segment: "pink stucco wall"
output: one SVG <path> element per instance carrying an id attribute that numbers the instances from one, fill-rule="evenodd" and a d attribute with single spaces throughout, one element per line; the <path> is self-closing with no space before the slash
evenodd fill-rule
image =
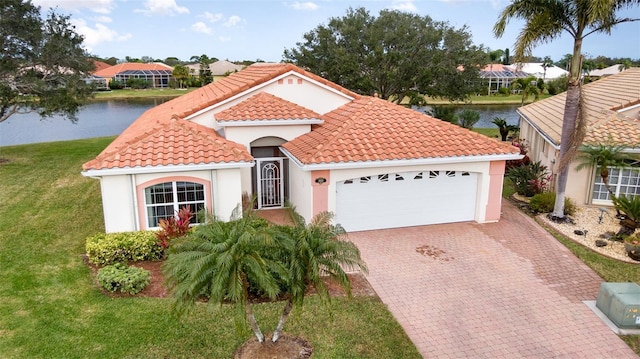
<path id="1" fill-rule="evenodd" d="M 485 222 L 494 222 L 500 219 L 501 210 L 502 192 L 506 161 L 494 161 L 490 162 L 489 177 L 489 197 L 487 202 L 485 218 Z"/>
<path id="2" fill-rule="evenodd" d="M 314 216 L 319 213 L 324 211 L 328 211 L 328 192 L 330 180 L 330 170 L 321 170 L 319 171 L 312 171 L 311 176 L 313 203 L 312 211 L 312 215 Z M 319 178 L 323 178 L 326 180 L 322 183 L 318 183 L 315 181 Z"/>

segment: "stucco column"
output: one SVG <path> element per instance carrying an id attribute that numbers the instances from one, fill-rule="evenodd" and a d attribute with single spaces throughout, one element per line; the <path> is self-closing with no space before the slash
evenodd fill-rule
<path id="1" fill-rule="evenodd" d="M 318 171 L 312 171 L 311 175 L 312 195 L 312 200 L 313 204 L 312 209 L 312 216 L 313 216 L 324 211 L 328 211 L 328 193 L 330 178 L 330 170 L 320 170 Z"/>
<path id="2" fill-rule="evenodd" d="M 489 171 L 489 191 L 484 222 L 494 222 L 500 219 L 503 184 L 506 161 L 502 160 L 503 161 L 491 161 Z"/>

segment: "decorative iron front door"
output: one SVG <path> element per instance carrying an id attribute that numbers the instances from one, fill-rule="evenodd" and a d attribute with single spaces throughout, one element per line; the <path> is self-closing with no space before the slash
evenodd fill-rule
<path id="1" fill-rule="evenodd" d="M 258 209 L 283 207 L 284 189 L 284 182 L 282 173 L 283 165 L 283 158 L 256 158 L 257 172 L 257 195 Z"/>

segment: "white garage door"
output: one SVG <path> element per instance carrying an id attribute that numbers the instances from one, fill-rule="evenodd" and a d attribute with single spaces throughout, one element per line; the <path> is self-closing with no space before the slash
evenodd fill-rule
<path id="1" fill-rule="evenodd" d="M 357 178 L 337 183 L 336 210 L 336 222 L 341 224 L 347 231 L 354 231 L 456 222 L 473 220 L 475 216 L 477 185 L 477 173 L 453 171 L 424 171 L 418 172 L 388 173 Z"/>

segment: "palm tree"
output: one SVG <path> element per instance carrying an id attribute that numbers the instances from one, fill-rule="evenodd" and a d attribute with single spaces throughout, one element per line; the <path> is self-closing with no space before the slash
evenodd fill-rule
<path id="1" fill-rule="evenodd" d="M 302 305 L 307 289 L 311 286 L 315 288 L 318 295 L 326 302 L 330 302 L 330 295 L 323 279 L 327 277 L 332 278 L 345 289 L 350 296 L 350 281 L 344 269 L 349 268 L 358 269 L 366 273 L 367 267 L 360 257 L 360 253 L 357 247 L 351 242 L 345 240 L 346 233 L 340 225 L 331 225 L 332 214 L 328 212 L 323 212 L 316 215 L 308 225 L 303 218 L 293 208 L 289 209 L 294 226 L 276 226 L 274 230 L 274 236 L 285 251 L 284 257 L 288 275 L 288 299 L 272 338 L 273 343 L 277 341 L 284 325 L 294 305 Z"/>
<path id="2" fill-rule="evenodd" d="M 595 166 L 601 177 L 604 184 L 613 199 L 614 194 L 609 185 L 609 172 L 608 168 L 622 166 L 628 157 L 624 152 L 625 148 L 624 146 L 611 144 L 600 144 L 583 146 L 576 158 L 580 162 L 576 168 L 578 170 L 589 167 L 593 167 Z"/>
<path id="3" fill-rule="evenodd" d="M 553 62 L 551 58 L 549 56 L 545 56 L 543 60 L 542 66 L 543 68 L 544 73 L 543 74 L 543 80 L 546 80 L 546 74 L 547 68 L 551 67 L 553 66 Z"/>
<path id="4" fill-rule="evenodd" d="M 537 85 L 535 76 L 530 76 L 526 78 L 519 78 L 514 81 L 511 86 L 513 91 L 519 91 L 522 96 L 521 101 L 521 106 L 523 106 L 526 99 L 533 95 L 534 97 L 534 101 L 538 101 L 541 92 Z"/>
<path id="5" fill-rule="evenodd" d="M 513 131 L 517 131 L 519 127 L 514 125 L 509 125 L 506 120 L 505 118 L 497 117 L 495 117 L 492 121 L 492 123 L 496 125 L 498 127 L 501 137 L 501 141 L 506 141 L 510 132 Z"/>
<path id="6" fill-rule="evenodd" d="M 500 38 L 504 33 L 508 22 L 514 18 L 524 20 L 525 24 L 516 40 L 514 56 L 518 62 L 531 55 L 532 49 L 537 45 L 557 39 L 565 30 L 574 39 L 569 78 L 569 83 L 566 98 L 561 136 L 559 169 L 556 200 L 552 215 L 560 219 L 564 218 L 564 206 L 569 164 L 582 140 L 586 129 L 583 117 L 578 115 L 581 101 L 580 76 L 582 57 L 582 45 L 584 38 L 593 33 L 610 33 L 616 24 L 639 20 L 635 19 L 618 17 L 616 11 L 640 4 L 639 0 L 514 0 L 502 11 L 493 29 L 495 35 Z"/>
<path id="7" fill-rule="evenodd" d="M 204 296 L 209 296 L 209 303 L 221 304 L 225 302 L 232 302 L 249 324 L 259 342 L 263 343 L 264 337 L 255 318 L 248 300 L 250 283 L 271 299 L 275 299 L 280 291 L 275 272 L 286 278 L 282 265 L 264 255 L 276 247 L 263 228 L 257 225 L 251 212 L 245 212 L 244 216 L 225 222 L 211 218 L 208 223 L 197 226 L 194 231 L 182 240 L 178 240 L 170 249 L 168 258 L 163 266 L 163 271 L 168 285 L 175 300 L 174 309 L 183 314 L 191 308 L 196 300 Z"/>
<path id="8" fill-rule="evenodd" d="M 186 66 L 180 65 L 176 65 L 173 70 L 172 72 L 172 76 L 177 80 L 178 80 L 180 88 L 184 87 L 183 86 L 184 80 L 188 78 L 190 76 L 189 74 L 189 70 Z"/>

